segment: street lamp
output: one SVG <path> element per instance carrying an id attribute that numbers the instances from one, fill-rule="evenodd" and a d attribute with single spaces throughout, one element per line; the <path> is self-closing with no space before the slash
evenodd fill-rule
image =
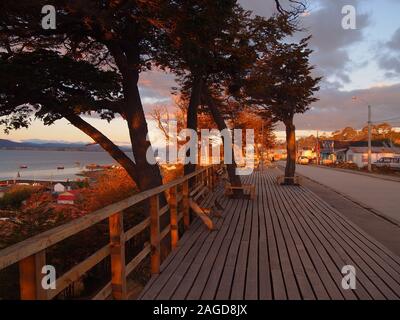
<path id="1" fill-rule="evenodd" d="M 368 171 L 371 172 L 372 170 L 372 131 L 371 112 L 371 106 L 368 102 L 361 98 L 356 96 L 352 97 L 352 98 L 354 102 L 355 101 L 359 100 L 367 104 L 368 106 Z"/>

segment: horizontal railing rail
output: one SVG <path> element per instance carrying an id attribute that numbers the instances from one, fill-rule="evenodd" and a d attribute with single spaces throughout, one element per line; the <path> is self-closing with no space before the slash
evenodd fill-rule
<path id="1" fill-rule="evenodd" d="M 20 294 L 21 299 L 51 299 L 55 297 L 66 288 L 107 257 L 111 256 L 111 281 L 104 286 L 92 299 L 105 299 L 111 295 L 114 299 L 127 299 L 126 279 L 147 256 L 151 255 L 151 274 L 159 273 L 161 261 L 160 248 L 161 241 L 170 234 L 171 238 L 171 247 L 175 248 L 179 239 L 178 225 L 182 218 L 185 229 L 189 227 L 190 222 L 189 199 L 191 191 L 189 189 L 189 180 L 196 177 L 204 185 L 213 189 L 217 182 L 217 176 L 216 172 L 218 165 L 201 168 L 194 172 L 163 185 L 134 195 L 57 227 L 10 246 L 0 251 L 0 270 L 17 263 L 19 264 L 19 272 Z M 109 244 L 100 249 L 67 271 L 56 280 L 56 289 L 44 290 L 41 285 L 42 273 L 42 268 L 46 263 L 46 249 L 107 219 L 109 223 Z M 149 216 L 125 232 L 123 226 L 123 211 L 145 200 L 149 201 Z M 150 238 L 141 251 L 126 264 L 125 260 L 125 243 L 148 228 L 150 229 Z M 170 222 L 164 229 L 160 231 L 160 217 L 170 211 Z M 160 209 L 159 195 L 169 191 L 169 203 Z M 178 205 L 182 203 L 180 212 L 178 212 Z"/>

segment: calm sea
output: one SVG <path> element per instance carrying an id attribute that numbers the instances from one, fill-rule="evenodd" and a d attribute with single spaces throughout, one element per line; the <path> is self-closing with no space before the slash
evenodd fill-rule
<path id="1" fill-rule="evenodd" d="M 73 180 L 77 178 L 76 174 L 84 170 L 86 165 L 94 163 L 101 165 L 115 164 L 115 161 L 105 152 L 91 152 L 69 151 L 38 151 L 16 150 L 0 150 L 0 180 L 11 179 L 15 179 L 19 171 L 20 179 L 39 180 L 64 180 L 68 179 Z M 63 165 L 63 171 L 56 168 Z M 21 169 L 20 166 L 27 166 L 27 169 Z"/>

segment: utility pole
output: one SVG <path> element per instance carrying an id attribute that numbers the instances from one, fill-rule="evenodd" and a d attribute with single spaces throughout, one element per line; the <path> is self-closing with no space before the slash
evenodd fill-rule
<path id="1" fill-rule="evenodd" d="M 319 132 L 317 129 L 317 147 L 316 145 L 317 150 L 316 148 L 317 154 L 317 165 L 320 165 L 320 151 L 319 136 Z"/>
<path id="2" fill-rule="evenodd" d="M 368 102 L 363 99 L 356 96 L 352 97 L 353 102 L 354 101 L 359 100 L 367 104 L 368 106 L 368 171 L 371 172 L 372 170 L 372 130 L 371 111 L 371 106 Z"/>
<path id="3" fill-rule="evenodd" d="M 368 105 L 368 171 L 371 172 L 372 170 L 372 131 L 371 112 L 371 105 Z"/>

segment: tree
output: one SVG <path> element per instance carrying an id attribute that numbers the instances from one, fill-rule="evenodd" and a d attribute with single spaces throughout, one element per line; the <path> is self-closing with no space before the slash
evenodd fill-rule
<path id="1" fill-rule="evenodd" d="M 313 135 L 311 135 L 307 137 L 302 137 L 299 139 L 297 141 L 298 148 L 303 149 L 315 149 L 320 138 L 320 136 L 317 140 L 317 137 Z"/>
<path id="2" fill-rule="evenodd" d="M 287 152 L 288 156 L 285 171 L 285 184 L 293 184 L 293 178 L 295 173 L 296 157 L 296 149 L 295 126 L 293 121 L 295 113 L 305 113 L 309 108 L 310 104 L 318 100 L 314 95 L 319 89 L 318 84 L 322 78 L 312 76 L 313 67 L 309 63 L 309 58 L 312 51 L 308 47 L 309 37 L 303 39 L 298 43 L 282 43 L 274 47 L 272 51 L 265 52 L 264 56 L 257 62 L 252 73 L 249 78 L 246 87 L 246 93 L 256 104 L 271 111 L 274 121 L 281 121 L 285 124 L 286 132 Z"/>
<path id="3" fill-rule="evenodd" d="M 8 77 L 0 77 L 0 116 L 5 117 L 0 121 L 5 127 L 6 131 L 22 127 L 28 127 L 32 116 L 42 120 L 47 126 L 59 119 L 64 118 L 70 121 L 73 125 L 94 138 L 113 158 L 121 164 L 133 179 L 137 180 L 136 168 L 132 160 L 123 152 L 96 129 L 84 121 L 79 115 L 84 114 L 88 115 L 96 110 L 101 118 L 111 120 L 115 114 L 110 110 L 117 110 L 123 102 L 121 96 L 120 77 L 112 71 L 102 71 L 83 61 L 78 62 L 66 56 L 60 56 L 55 52 L 41 49 L 33 52 L 21 52 L 5 59 L 4 55 L 0 56 L 0 72 Z"/>
<path id="4" fill-rule="evenodd" d="M 343 129 L 332 134 L 332 138 L 335 140 L 348 140 L 350 141 L 356 139 L 357 135 L 358 137 L 358 131 L 351 127 L 347 127 Z"/>
<path id="5" fill-rule="evenodd" d="M 245 83 L 247 78 L 253 69 L 260 56 L 260 53 L 270 49 L 280 40 L 286 36 L 291 34 L 294 29 L 286 14 L 274 16 L 268 19 L 258 16 L 252 17 L 251 12 L 246 11 L 239 7 L 237 7 L 231 20 L 230 26 L 225 33 L 224 41 L 220 41 L 218 46 L 214 46 L 214 51 L 218 61 L 217 67 L 214 72 L 208 78 L 203 90 L 203 96 L 204 102 L 210 110 L 220 130 L 227 129 L 226 120 L 232 120 L 242 111 L 246 110 L 246 107 L 248 98 L 246 94 L 242 96 L 243 91 L 241 89 Z M 232 185 L 241 185 L 240 177 L 236 175 L 236 162 L 234 158 L 233 164 L 227 166 L 228 174 Z M 265 126 L 268 127 L 270 120 L 267 112 L 256 111 L 266 121 Z"/>
<path id="6" fill-rule="evenodd" d="M 175 122 L 177 133 L 178 135 L 186 126 L 187 109 L 188 105 L 185 101 L 180 100 L 175 109 L 175 111 L 170 111 L 167 106 L 157 106 L 149 113 L 150 117 L 154 120 L 158 129 L 159 129 L 163 136 L 167 145 L 176 141 L 178 147 L 185 145 L 186 141 L 178 137 L 173 135 L 173 132 L 169 132 L 169 125 L 171 121 Z M 199 132 L 202 129 L 211 129 L 216 128 L 213 118 L 206 112 L 200 112 L 197 116 L 197 121 L 198 123 L 197 128 Z"/>
<path id="7" fill-rule="evenodd" d="M 69 66 L 79 72 L 80 62 L 85 62 L 100 72 L 106 70 L 112 70 L 119 74 L 122 91 L 121 100 L 116 104 L 87 104 L 87 100 L 80 101 L 72 93 L 69 106 L 63 109 L 55 105 L 41 106 L 36 95 L 44 92 L 30 91 L 31 97 L 25 94 L 23 104 L 14 99 L 14 107 L 9 100 L 5 108 L 2 104 L 2 115 L 8 117 L 8 128 L 18 128 L 29 124 L 28 118 L 32 113 L 28 106 L 37 104 L 34 115 L 44 120 L 44 124 L 50 124 L 56 119 L 64 117 L 98 143 L 118 161 L 129 173 L 141 191 L 162 184 L 161 174 L 157 165 L 151 165 L 146 158 L 146 153 L 151 144 L 146 139 L 148 130 L 138 88 L 139 73 L 151 67 L 152 58 L 157 48 L 157 44 L 163 33 L 163 23 L 160 18 L 160 13 L 169 1 L 155 0 L 148 1 L 118 0 L 111 1 L 89 0 L 72 1 L 63 0 L 54 2 L 57 12 L 57 25 L 55 30 L 43 30 L 39 21 L 43 0 L 23 0 L 18 2 L 6 0 L 0 4 L 0 44 L 3 64 L 12 63 L 13 56 L 21 54 L 33 54 L 32 60 L 44 52 L 39 49 L 46 49 L 57 54 L 61 61 L 64 56 L 70 59 Z M 127 123 L 135 162 L 124 156 L 123 152 L 98 130 L 94 128 L 79 115 L 87 112 L 97 112 L 109 120 L 118 113 Z M 58 70 L 49 68 L 46 77 L 54 89 L 60 88 L 56 82 Z M 63 87 L 64 94 L 70 86 L 79 88 L 80 84 L 73 82 Z M 69 77 L 69 80 L 82 80 L 82 77 Z M 41 68 L 40 64 L 36 64 L 37 72 Z M 89 100 L 96 100 L 94 94 Z M 85 95 L 80 93 L 79 99 Z M 79 63 L 74 66 L 72 61 Z M 55 98 L 58 92 L 53 92 Z M 49 57 L 45 55 L 44 60 Z"/>
<path id="8" fill-rule="evenodd" d="M 253 129 L 255 138 L 255 148 L 259 158 L 262 156 L 261 153 L 262 151 L 274 146 L 276 137 L 273 131 L 274 129 L 274 124 L 271 119 L 270 115 L 264 115 L 259 112 L 255 112 L 251 107 L 245 107 L 243 111 L 235 112 L 230 116 L 230 121 L 232 128 L 245 130 L 248 129 Z M 262 149 L 259 149 L 261 145 Z"/>
<path id="9" fill-rule="evenodd" d="M 216 55 L 216 47 L 221 40 L 225 38 L 225 32 L 229 27 L 236 3 L 236 0 L 204 0 L 200 1 L 196 0 L 180 0 L 173 3 L 169 9 L 169 17 L 168 21 L 174 21 L 169 25 L 168 36 L 164 38 L 164 48 L 158 56 L 158 63 L 163 68 L 167 68 L 177 75 L 179 83 L 181 87 L 180 93 L 183 99 L 188 102 L 186 119 L 187 123 L 186 128 L 197 131 L 198 127 L 198 117 L 200 104 L 204 86 L 209 76 L 214 73 L 219 61 Z M 195 164 L 189 163 L 185 165 L 185 174 L 189 174 L 195 170 Z"/>
<path id="10" fill-rule="evenodd" d="M 166 66 L 176 73 L 181 86 L 181 94 L 189 101 L 187 113 L 187 127 L 196 131 L 198 124 L 198 116 L 201 105 L 206 106 L 220 131 L 227 129 L 224 116 L 221 112 L 221 97 L 241 86 L 242 78 L 254 63 L 257 58 L 257 52 L 256 48 L 259 44 L 257 37 L 262 34 L 269 39 L 277 39 L 288 33 L 284 30 L 290 28 L 286 20 L 276 17 L 267 20 L 261 17 L 251 18 L 251 12 L 244 10 L 234 1 L 223 0 L 225 1 L 178 1 L 179 5 L 173 11 L 179 15 L 172 32 L 172 39 L 179 39 L 179 41 L 170 41 L 165 45 L 170 48 L 162 52 L 175 52 L 175 54 L 160 57 L 160 64 Z M 236 175 L 236 164 L 234 160 L 233 163 L 227 165 L 229 178 L 233 185 L 241 185 L 240 177 Z M 187 174 L 194 170 L 194 165 L 188 164 L 184 167 Z"/>
<path id="11" fill-rule="evenodd" d="M 241 86 L 242 78 L 257 59 L 257 48 L 260 44 L 259 38 L 268 39 L 274 41 L 290 33 L 293 27 L 288 21 L 287 16 L 296 17 L 302 4 L 298 1 L 292 1 L 291 12 L 286 11 L 276 0 L 277 9 L 283 15 L 269 19 L 258 17 L 252 18 L 251 13 L 240 7 L 235 0 L 224 0 L 216 1 L 212 0 L 194 1 L 177 1 L 168 9 L 172 18 L 164 20 L 173 21 L 168 27 L 168 37 L 164 37 L 164 48 L 158 56 L 159 65 L 170 70 L 176 74 L 181 85 L 181 95 L 185 97 L 188 102 L 187 115 L 187 128 L 195 130 L 198 128 L 198 117 L 200 105 L 206 105 L 213 117 L 216 124 L 221 131 L 227 128 L 223 115 L 220 111 L 220 105 L 216 102 L 223 91 L 234 91 Z M 235 160 L 232 165 L 228 165 L 228 173 L 232 184 L 240 185 L 240 177 L 235 174 Z M 196 167 L 192 164 L 186 164 L 185 169 L 185 174 L 191 173 Z"/>
<path id="12" fill-rule="evenodd" d="M 179 110 L 175 114 L 171 114 L 166 106 L 156 106 L 150 113 L 151 118 L 156 122 L 157 127 L 162 133 L 166 141 L 166 144 L 169 145 L 174 137 L 173 137 L 169 131 L 169 125 L 170 121 L 176 121 L 176 126 L 178 134 L 184 125 L 183 120 L 184 120 Z"/>

